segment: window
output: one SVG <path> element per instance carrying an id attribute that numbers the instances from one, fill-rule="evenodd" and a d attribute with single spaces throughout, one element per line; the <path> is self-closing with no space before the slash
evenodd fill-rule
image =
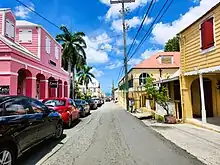
<path id="1" fill-rule="evenodd" d="M 139 85 L 143 85 L 146 84 L 146 78 L 149 77 L 149 74 L 145 73 L 142 73 L 139 77 Z"/>
<path id="2" fill-rule="evenodd" d="M 46 100 L 44 103 L 45 105 L 54 107 L 61 106 L 65 106 L 66 103 L 65 100 Z"/>
<path id="3" fill-rule="evenodd" d="M 51 43 L 51 39 L 50 38 L 46 36 L 46 51 L 49 55 L 50 53 L 50 51 L 51 47 L 50 49 Z"/>
<path id="4" fill-rule="evenodd" d="M 31 43 L 32 41 L 32 30 L 30 29 L 20 29 L 19 32 L 19 42 L 27 43 Z"/>
<path id="5" fill-rule="evenodd" d="M 69 105 L 74 105 L 73 101 L 70 99 L 68 101 Z"/>
<path id="6" fill-rule="evenodd" d="M 161 60 L 161 64 L 173 64 L 173 56 L 161 56 L 160 58 Z"/>
<path id="7" fill-rule="evenodd" d="M 47 107 L 42 103 L 36 100 L 31 99 L 30 102 L 32 108 L 35 114 L 36 113 L 41 113 L 45 111 L 46 111 Z"/>
<path id="8" fill-rule="evenodd" d="M 58 46 L 55 46 L 55 57 L 58 61 L 59 57 L 59 50 Z"/>
<path id="9" fill-rule="evenodd" d="M 5 111 L 5 116 L 18 115 L 23 115 L 28 113 L 29 112 L 30 112 L 29 106 L 27 102 L 24 100 L 19 99 L 15 99 L 15 100 L 7 102 L 6 104 L 5 102 L 5 107 L 6 113 Z"/>
<path id="10" fill-rule="evenodd" d="M 93 88 L 93 92 L 96 92 L 96 88 Z"/>
<path id="11" fill-rule="evenodd" d="M 6 20 L 6 36 L 10 38 L 14 38 L 15 36 L 15 29 L 14 24 L 7 19 Z"/>
<path id="12" fill-rule="evenodd" d="M 202 23 L 201 26 L 201 50 L 203 50 L 213 47 L 215 43 L 214 40 L 214 26 L 213 21 L 214 23 L 214 18 L 212 18 L 214 17 L 210 18 Z"/>

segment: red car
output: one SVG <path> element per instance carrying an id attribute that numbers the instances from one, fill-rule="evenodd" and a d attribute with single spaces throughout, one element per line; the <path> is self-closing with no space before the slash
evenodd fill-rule
<path id="1" fill-rule="evenodd" d="M 42 101 L 45 105 L 55 110 L 60 113 L 64 123 L 66 125 L 70 128 L 72 126 L 72 122 L 75 120 L 79 119 L 79 111 L 76 107 L 75 103 L 72 99 L 68 98 L 47 98 Z"/>

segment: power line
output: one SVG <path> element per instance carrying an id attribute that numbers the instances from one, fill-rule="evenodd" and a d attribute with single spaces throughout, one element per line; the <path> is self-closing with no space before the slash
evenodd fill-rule
<path id="1" fill-rule="evenodd" d="M 154 1 L 155 0 L 151 0 L 151 2 L 145 14 L 145 16 L 144 16 L 140 26 L 139 27 L 135 36 L 132 42 L 132 45 L 131 43 L 128 53 L 127 54 L 128 56 L 134 44 L 139 33 L 142 28 L 147 17 L 151 7 Z"/>
<path id="2" fill-rule="evenodd" d="M 165 4 L 163 6 L 159 12 L 157 16 L 154 20 L 151 25 L 148 29 L 148 30 L 137 47 L 134 52 L 128 60 L 129 61 L 135 54 L 140 48 L 149 36 L 151 33 L 151 29 L 155 24 L 156 20 L 158 23 L 160 20 L 164 15 L 169 8 L 173 2 L 173 0 L 171 0 L 171 1 L 163 13 L 159 19 L 158 18 L 162 12 L 169 0 L 166 0 Z"/>
<path id="3" fill-rule="evenodd" d="M 29 7 L 25 4 L 19 0 L 15 0 L 21 4 L 29 10 L 37 15 L 51 24 L 57 28 L 59 29 L 61 28 L 54 23 L 43 16 L 34 10 Z"/>

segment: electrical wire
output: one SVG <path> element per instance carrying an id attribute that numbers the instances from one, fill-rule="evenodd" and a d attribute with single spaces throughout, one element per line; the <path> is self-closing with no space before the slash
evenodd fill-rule
<path id="1" fill-rule="evenodd" d="M 159 15 L 160 17 L 160 15 L 164 9 L 167 4 L 169 0 L 166 0 L 165 4 L 163 6 L 154 20 L 151 25 L 148 29 L 148 30 L 145 34 L 141 41 L 137 47 L 134 52 L 128 60 L 129 61 L 130 61 L 132 57 L 133 57 L 143 44 L 149 36 L 151 33 L 151 28 L 155 25 L 156 21 L 159 22 L 161 18 L 162 18 L 173 2 L 173 0 L 171 0 L 171 1 L 161 16 L 160 18 Z M 159 18 L 158 20 L 158 16 Z"/>

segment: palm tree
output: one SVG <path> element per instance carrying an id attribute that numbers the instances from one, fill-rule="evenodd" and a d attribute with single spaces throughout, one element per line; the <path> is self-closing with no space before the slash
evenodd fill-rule
<path id="1" fill-rule="evenodd" d="M 75 95 L 74 93 L 75 83 L 75 69 L 79 70 L 82 66 L 80 65 L 85 65 L 86 63 L 86 54 L 84 49 L 88 47 L 87 46 L 85 40 L 82 38 L 86 35 L 82 32 L 78 32 L 74 33 L 69 32 L 69 31 L 65 26 L 61 26 L 60 28 L 63 32 L 62 34 L 58 34 L 56 37 L 56 41 L 57 41 L 62 44 L 62 65 L 64 68 L 64 69 L 68 71 L 70 77 L 69 84 L 73 83 L 72 84 L 73 89 L 72 92 L 72 96 L 74 99 Z M 71 73 L 73 73 L 73 75 L 71 78 Z"/>
<path id="2" fill-rule="evenodd" d="M 78 72 L 78 80 L 79 84 L 87 86 L 86 87 L 86 92 L 87 94 L 88 86 L 89 82 L 92 82 L 92 78 L 96 78 L 95 77 L 91 72 L 91 71 L 93 67 L 92 67 L 85 65 L 82 67 L 82 70 Z"/>

